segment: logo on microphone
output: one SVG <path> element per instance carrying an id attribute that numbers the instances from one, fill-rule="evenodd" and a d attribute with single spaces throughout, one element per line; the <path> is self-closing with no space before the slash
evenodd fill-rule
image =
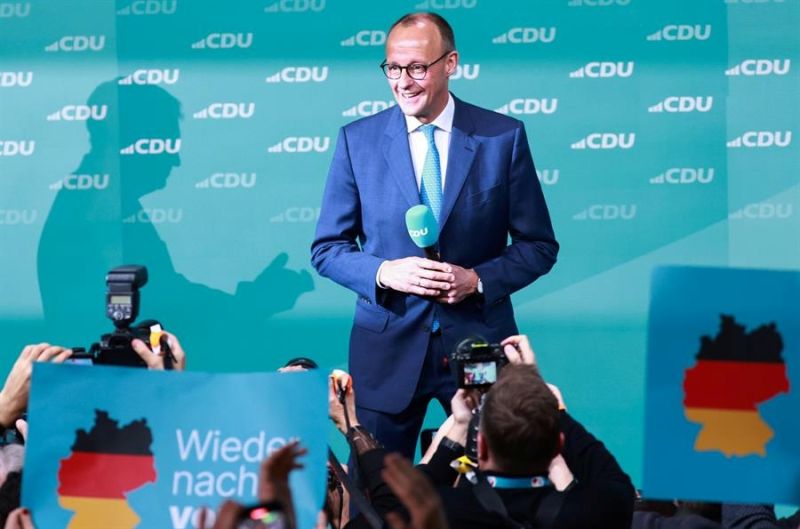
<path id="1" fill-rule="evenodd" d="M 409 229 L 408 231 L 410 236 L 413 237 L 422 237 L 428 235 L 429 231 L 430 230 L 426 227 L 418 230 L 416 229 Z"/>

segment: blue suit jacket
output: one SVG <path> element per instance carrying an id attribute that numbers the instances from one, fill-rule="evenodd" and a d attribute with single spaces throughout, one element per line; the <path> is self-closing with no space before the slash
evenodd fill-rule
<path id="1" fill-rule="evenodd" d="M 494 342 L 517 332 L 509 296 L 549 271 L 555 262 L 558 249 L 546 204 L 536 175 L 523 124 L 517 120 L 456 100 L 440 225 L 440 252 L 444 261 L 476 270 L 484 285 L 484 296 L 473 296 L 456 305 L 442 305 L 421 297 L 376 287 L 376 274 L 381 261 L 424 254 L 410 239 L 404 222 L 407 209 L 421 203 L 409 149 L 406 122 L 398 106 L 347 125 L 340 131 L 325 190 L 312 251 L 312 263 L 319 273 L 358 293 L 350 342 L 350 366 L 359 406 L 396 414 L 409 404 L 418 381 L 430 337 L 430 328 L 435 310 L 442 325 L 444 344 L 449 353 L 460 340 L 477 333 Z"/>

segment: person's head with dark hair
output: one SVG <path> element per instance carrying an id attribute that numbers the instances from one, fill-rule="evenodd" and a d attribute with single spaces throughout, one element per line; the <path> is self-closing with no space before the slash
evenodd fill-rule
<path id="1" fill-rule="evenodd" d="M 458 63 L 458 53 L 455 49 L 455 40 L 452 28 L 440 15 L 424 12 L 405 15 L 392 25 L 386 41 L 386 59 L 381 66 L 399 107 L 406 116 L 415 117 L 422 123 L 430 123 L 442 113 L 449 100 L 448 79 L 456 70 Z"/>
<path id="2" fill-rule="evenodd" d="M 503 368 L 497 381 L 486 395 L 482 410 L 478 436 L 478 457 L 480 466 L 483 470 L 522 474 L 545 473 L 552 459 L 559 453 L 562 443 L 560 428 L 558 401 L 533 365 L 509 365 Z"/>

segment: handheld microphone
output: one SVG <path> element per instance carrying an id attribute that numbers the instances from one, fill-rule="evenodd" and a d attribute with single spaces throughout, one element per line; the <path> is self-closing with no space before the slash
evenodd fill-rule
<path id="1" fill-rule="evenodd" d="M 406 224 L 409 235 L 414 243 L 419 247 L 423 249 L 426 257 L 431 260 L 442 261 L 437 247 L 439 234 L 439 227 L 435 217 L 429 207 L 424 205 L 417 205 L 410 208 L 406 213 Z"/>

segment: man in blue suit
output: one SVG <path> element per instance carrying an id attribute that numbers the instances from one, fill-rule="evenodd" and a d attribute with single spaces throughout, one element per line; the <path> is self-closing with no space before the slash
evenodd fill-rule
<path id="1" fill-rule="evenodd" d="M 430 12 L 404 16 L 391 27 L 386 45 L 386 59 L 382 66 L 398 106 L 349 124 L 340 131 L 325 190 L 312 251 L 312 263 L 319 272 L 358 294 L 351 336 L 349 364 L 356 390 L 359 421 L 388 448 L 412 456 L 428 403 L 435 397 L 449 414 L 450 399 L 457 388 L 446 359 L 459 341 L 476 333 L 494 342 L 518 333 L 509 296 L 549 271 L 555 262 L 558 249 L 543 195 L 536 174 L 522 122 L 460 101 L 448 92 L 448 79 L 459 63 L 452 30 L 443 18 Z M 421 203 L 430 206 L 440 226 L 439 250 L 442 262 L 422 258 L 423 252 L 411 240 L 405 225 L 405 211 Z"/>

